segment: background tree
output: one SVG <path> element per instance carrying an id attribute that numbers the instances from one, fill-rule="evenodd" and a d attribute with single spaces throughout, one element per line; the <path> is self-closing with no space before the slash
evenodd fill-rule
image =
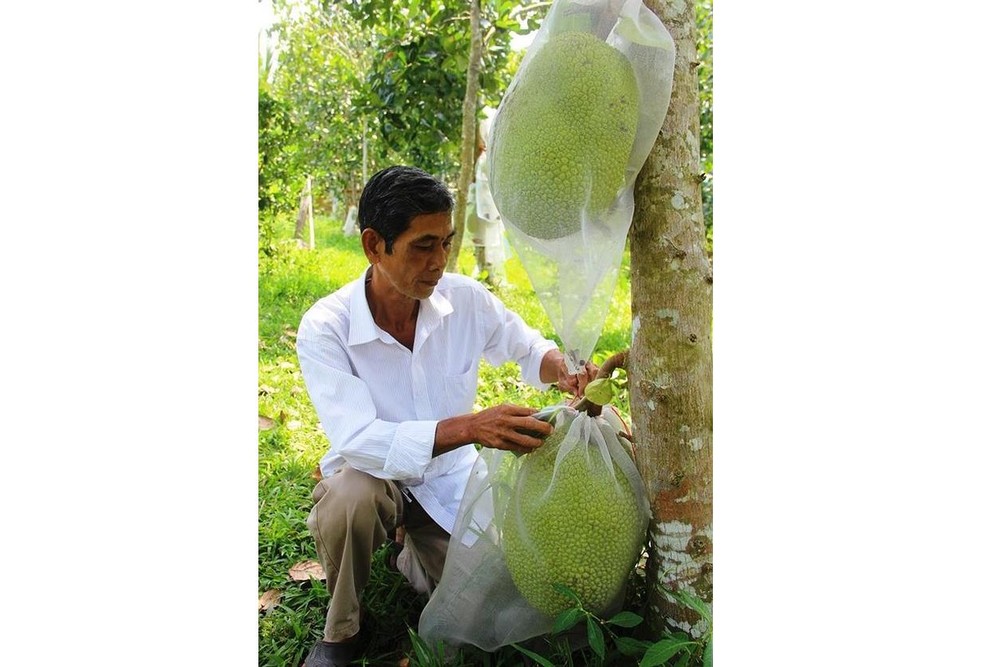
<path id="1" fill-rule="evenodd" d="M 482 58 L 482 36 L 480 26 L 480 0 L 470 0 L 470 27 L 471 31 L 470 50 L 465 93 L 462 112 L 463 116 L 460 172 L 457 189 L 456 204 L 453 216 L 455 235 L 446 270 L 450 272 L 455 271 L 464 236 L 467 200 L 475 162 L 478 131 L 478 106 L 479 74 Z"/>
<path id="2" fill-rule="evenodd" d="M 459 172 L 463 101 L 467 85 L 472 40 L 471 9 L 468 0 L 437 0 L 403 3 L 386 0 L 349 0 L 340 4 L 371 37 L 374 56 L 365 77 L 360 100 L 366 112 L 370 114 L 385 150 L 379 156 L 413 164 L 441 177 L 454 186 Z M 481 64 L 476 77 L 485 102 L 497 101 L 509 81 L 507 66 L 511 35 L 536 29 L 543 7 L 537 6 L 531 11 L 518 10 L 518 4 L 505 0 L 483 2 L 478 26 L 483 37 Z"/>
<path id="3" fill-rule="evenodd" d="M 696 7 L 692 1 L 647 0 L 647 5 L 661 18 L 675 41 L 677 53 L 670 106 L 664 126 L 636 183 L 636 211 L 630 232 L 633 330 L 629 376 L 630 402 L 640 470 L 648 488 L 654 515 L 650 530 L 653 547 L 647 567 L 650 609 L 647 619 L 655 629 L 682 629 L 697 637 L 706 632 L 707 624 L 692 610 L 676 602 L 666 591 L 682 590 L 709 605 L 712 601 L 712 366 L 711 342 L 712 276 L 705 242 L 699 121 L 700 115 Z"/>
<path id="4" fill-rule="evenodd" d="M 275 253 L 275 243 L 273 225 L 277 216 L 292 209 L 297 203 L 297 187 L 301 174 L 297 167 L 297 156 L 298 144 L 295 125 L 292 120 L 287 105 L 274 96 L 264 76 L 259 80 L 258 103 L 258 238 L 259 252 L 267 257 Z"/>
<path id="5" fill-rule="evenodd" d="M 282 102 L 302 141 L 297 163 L 301 173 L 314 176 L 314 190 L 335 190 L 346 204 L 355 203 L 367 174 L 394 163 L 410 163 L 436 175 L 459 191 L 464 119 L 463 98 L 472 97 L 475 119 L 481 116 L 480 102 L 495 107 L 516 69 L 516 56 L 512 65 L 510 42 L 513 35 L 536 30 L 549 3 L 522 6 L 508 0 L 479 1 L 479 16 L 473 24 L 471 4 L 466 0 L 440 0 L 400 3 L 389 0 L 355 0 L 336 2 L 321 0 L 275 0 L 275 12 L 279 19 L 272 31 L 279 44 L 272 94 Z M 456 222 L 460 234 L 464 221 L 459 215 Z M 473 45 L 474 29 L 480 36 Z"/>
<path id="6" fill-rule="evenodd" d="M 700 106 L 701 165 L 704 176 L 701 187 L 704 221 L 709 257 L 712 257 L 713 223 L 713 46 L 713 0 L 697 0 L 695 7 L 697 26 L 698 91 Z"/>
<path id="7" fill-rule="evenodd" d="M 373 57 L 369 31 L 362 26 L 342 7 L 309 0 L 298 2 L 275 0 L 274 7 L 278 20 L 273 29 L 279 48 L 274 76 L 274 92 L 285 104 L 300 136 L 302 146 L 299 156 L 299 170 L 314 177 L 314 191 L 333 192 L 347 205 L 355 203 L 363 185 L 362 176 L 367 170 L 363 162 L 370 141 L 365 131 L 371 119 L 362 104 L 364 73 L 369 70 Z"/>

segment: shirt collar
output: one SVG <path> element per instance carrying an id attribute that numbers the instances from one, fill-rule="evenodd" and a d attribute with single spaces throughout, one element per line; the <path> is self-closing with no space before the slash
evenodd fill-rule
<path id="1" fill-rule="evenodd" d="M 421 313 L 426 307 L 426 313 L 428 317 L 427 322 L 430 329 L 444 317 L 453 312 L 454 308 L 449 300 L 435 288 L 435 291 L 426 299 L 421 300 Z"/>
<path id="2" fill-rule="evenodd" d="M 428 298 L 421 300 L 413 348 L 414 355 L 420 350 L 432 331 L 441 326 L 444 317 L 453 312 L 453 306 L 445 296 L 436 289 Z"/>
<path id="3" fill-rule="evenodd" d="M 348 346 L 363 344 L 382 337 L 384 333 L 375 323 L 367 301 L 365 290 L 365 280 L 370 270 L 369 266 L 353 284 L 350 299 L 350 327 L 348 339 Z M 418 321 L 418 337 L 421 329 L 425 332 L 429 332 L 438 326 L 445 317 L 454 311 L 451 302 L 436 289 L 429 297 L 421 300 L 420 313 Z"/>

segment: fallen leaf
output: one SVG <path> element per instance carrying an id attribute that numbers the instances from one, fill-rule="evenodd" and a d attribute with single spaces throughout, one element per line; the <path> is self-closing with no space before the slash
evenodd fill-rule
<path id="1" fill-rule="evenodd" d="M 277 589 L 270 589 L 260 596 L 259 601 L 259 612 L 267 613 L 276 606 L 282 595 L 281 591 Z"/>
<path id="2" fill-rule="evenodd" d="M 318 465 L 311 473 L 311 478 L 317 482 L 321 481 L 323 478 L 321 470 Z"/>
<path id="3" fill-rule="evenodd" d="M 259 415 L 259 431 L 265 431 L 274 428 L 275 424 L 274 420 L 263 415 Z"/>
<path id="4" fill-rule="evenodd" d="M 286 369 L 294 369 L 296 365 L 292 363 L 287 361 L 282 361 L 278 363 L 279 367 L 279 368 Z"/>
<path id="5" fill-rule="evenodd" d="M 408 656 L 404 656 L 398 663 L 398 667 L 409 667 L 409 658 Z"/>
<path id="6" fill-rule="evenodd" d="M 286 426 L 289 430 L 298 430 L 301 426 L 301 421 L 297 420 L 292 420 L 287 423 Z"/>
<path id="7" fill-rule="evenodd" d="M 293 338 L 297 338 L 297 330 L 291 328 L 291 327 L 287 325 L 283 332 L 283 334 Z"/>
<path id="8" fill-rule="evenodd" d="M 259 395 L 268 395 L 276 393 L 277 390 L 267 385 L 260 385 L 258 391 Z"/>
<path id="9" fill-rule="evenodd" d="M 310 579 L 316 579 L 323 581 L 326 579 L 324 570 L 318 562 L 313 560 L 298 562 L 290 568 L 289 573 L 290 577 L 295 581 L 306 581 Z"/>

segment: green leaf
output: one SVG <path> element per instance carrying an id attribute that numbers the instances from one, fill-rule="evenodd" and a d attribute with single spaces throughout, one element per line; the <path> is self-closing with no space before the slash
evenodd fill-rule
<path id="1" fill-rule="evenodd" d="M 592 403 L 596 405 L 604 405 L 611 402 L 614 398 L 614 385 L 608 378 L 600 378 L 589 382 L 584 391 L 584 396 Z"/>
<path id="2" fill-rule="evenodd" d="M 648 650 L 652 644 L 646 640 L 640 640 L 630 637 L 621 636 L 613 639 L 620 652 L 625 655 L 632 656 L 641 654 Z"/>
<path id="3" fill-rule="evenodd" d="M 683 605 L 697 612 L 703 618 L 708 621 L 711 621 L 712 617 L 711 611 L 703 600 L 683 590 L 665 590 L 666 594 L 674 598 Z"/>
<path id="4" fill-rule="evenodd" d="M 557 634 L 567 630 L 575 625 L 586 616 L 583 610 L 578 607 L 573 607 L 560 613 L 555 620 L 551 634 Z"/>
<path id="5" fill-rule="evenodd" d="M 643 618 L 637 614 L 627 611 L 622 611 L 606 621 L 609 624 L 629 628 L 634 627 L 642 623 Z"/>
<path id="6" fill-rule="evenodd" d="M 702 661 L 703 667 L 712 667 L 713 657 L 713 646 L 712 637 L 710 636 L 705 647 Z"/>
<path id="7" fill-rule="evenodd" d="M 643 657 L 640 663 L 640 667 L 653 667 L 666 663 L 670 658 L 687 645 L 694 645 L 694 642 L 680 641 L 672 638 L 659 641 L 651 646 Z"/>
<path id="8" fill-rule="evenodd" d="M 555 590 L 562 595 L 576 602 L 578 605 L 582 606 L 582 602 L 577 594 L 565 585 L 560 583 L 553 583 L 552 585 Z"/>
<path id="9" fill-rule="evenodd" d="M 435 664 L 433 657 L 429 648 L 422 638 L 411 628 L 407 628 L 414 651 L 417 656 L 419 664 L 429 666 Z"/>
<path id="10" fill-rule="evenodd" d="M 591 616 L 587 616 L 587 628 L 588 642 L 595 653 L 603 661 L 605 654 L 605 642 L 603 634 L 600 628 Z"/>
<path id="11" fill-rule="evenodd" d="M 554 664 L 545 658 L 515 643 L 510 645 L 511 646 L 533 660 L 538 664 L 544 667 L 555 667 Z"/>

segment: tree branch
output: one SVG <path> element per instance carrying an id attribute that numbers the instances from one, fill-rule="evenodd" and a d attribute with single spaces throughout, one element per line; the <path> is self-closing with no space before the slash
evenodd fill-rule
<path id="1" fill-rule="evenodd" d="M 599 369 L 595 379 L 608 378 L 616 368 L 627 368 L 629 356 L 629 349 L 625 349 L 613 355 L 606 360 Z M 601 414 L 603 406 L 595 404 L 584 397 L 581 397 L 569 405 L 580 412 L 585 411 L 591 416 L 597 416 Z"/>

